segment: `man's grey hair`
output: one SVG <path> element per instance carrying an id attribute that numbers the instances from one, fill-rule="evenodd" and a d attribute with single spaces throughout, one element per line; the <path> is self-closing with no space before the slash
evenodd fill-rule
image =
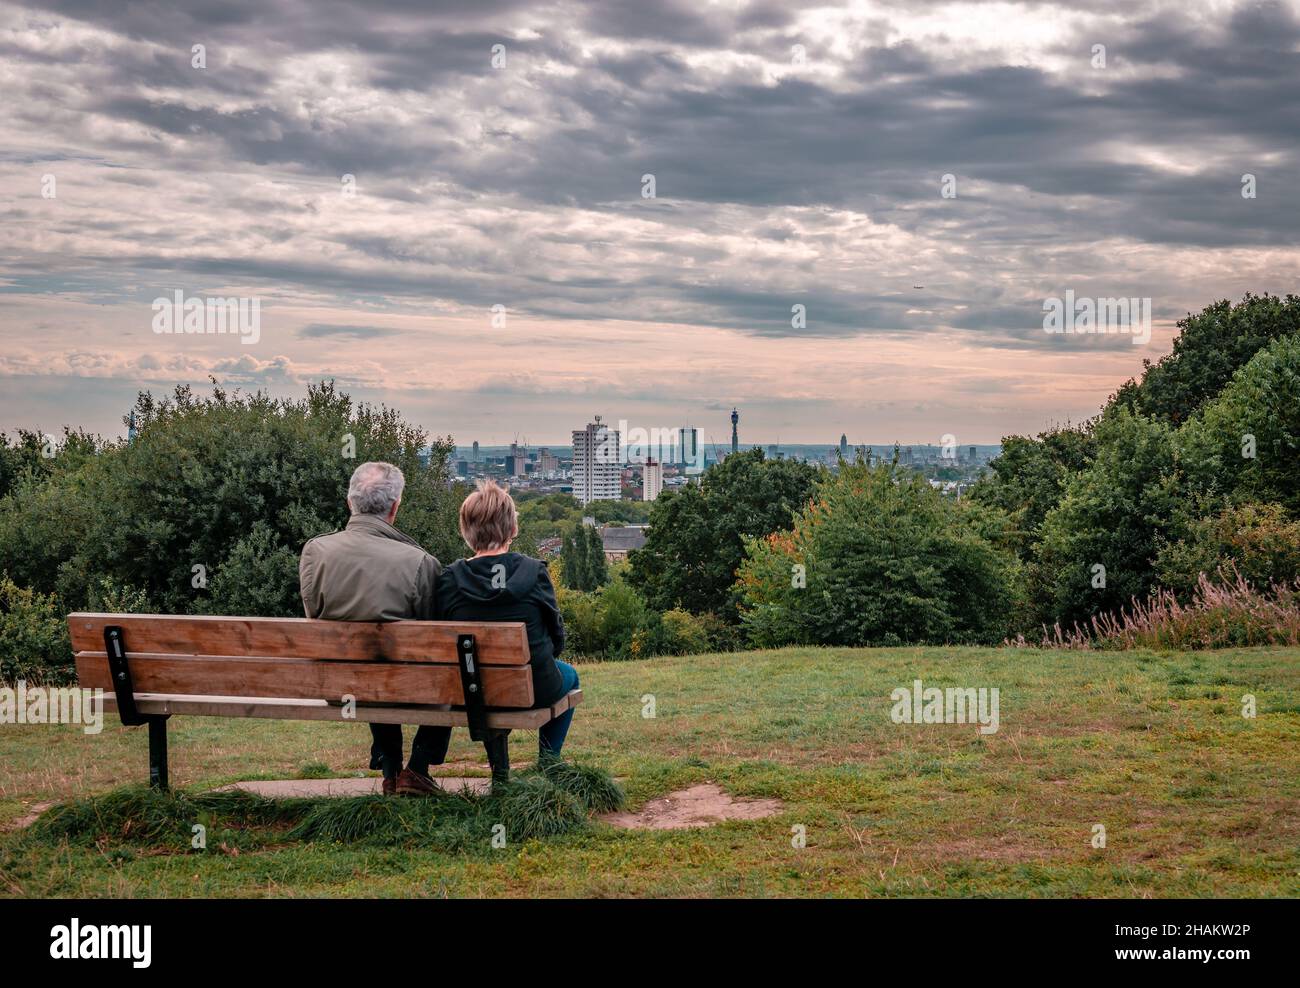
<path id="1" fill-rule="evenodd" d="M 387 515 L 401 498 L 405 484 L 404 475 L 397 466 L 384 462 L 366 462 L 357 467 L 350 480 L 347 497 L 353 514 L 366 514 Z"/>

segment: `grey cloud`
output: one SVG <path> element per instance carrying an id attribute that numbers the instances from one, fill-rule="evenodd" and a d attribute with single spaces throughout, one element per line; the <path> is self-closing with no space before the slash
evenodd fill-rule
<path id="1" fill-rule="evenodd" d="M 302 328 L 297 335 L 301 338 L 314 339 L 332 337 L 341 337 L 355 339 L 369 339 L 386 336 L 395 335 L 400 331 L 394 329 L 370 326 L 312 323 Z"/>
<path id="2" fill-rule="evenodd" d="M 1035 327 L 1036 280 L 1112 259 L 1087 257 L 1089 246 L 1115 240 L 1171 250 L 1291 246 L 1300 206 L 1288 189 L 1298 161 L 1300 67 L 1292 55 L 1300 26 L 1284 4 L 1242 5 L 1208 30 L 1170 7 L 1129 19 L 1105 37 L 1114 73 L 1080 76 L 941 57 L 915 41 L 875 42 L 831 86 L 808 74 L 768 85 L 745 73 L 694 67 L 691 59 L 710 50 L 784 57 L 801 6 L 764 2 L 733 10 L 688 3 L 372 3 L 105 4 L 71 0 L 47 8 L 174 51 L 126 48 L 100 65 L 84 47 L 61 55 L 88 72 L 44 89 L 58 61 L 6 43 L 0 57 L 22 65 L 37 100 L 19 101 L 32 128 L 52 104 L 72 116 L 53 125 L 51 146 L 129 168 L 106 178 L 138 187 L 238 168 L 273 179 L 313 181 L 357 173 L 368 196 L 420 206 L 417 184 L 433 183 L 460 198 L 446 230 L 319 231 L 330 252 L 297 259 L 221 249 L 220 235 L 207 239 L 203 256 L 171 249 L 184 238 L 141 240 L 132 216 L 76 220 L 77 229 L 135 242 L 113 254 L 7 259 L 5 272 L 50 290 L 109 284 L 124 272 L 147 284 L 182 272 L 361 297 L 429 298 L 477 308 L 505 300 L 513 310 L 560 319 L 659 319 L 733 327 L 761 336 L 801 336 L 789 326 L 789 305 L 807 301 L 811 336 L 965 329 L 996 345 L 1016 345 Z M 934 245 L 934 257 L 910 258 L 902 275 L 828 270 L 824 253 L 852 249 L 834 229 L 803 234 L 787 216 L 791 208 L 850 211 Z M 296 102 L 276 93 L 289 57 L 330 51 L 358 61 L 375 109 L 338 115 L 326 90 Z M 298 209 L 316 211 L 310 190 L 294 202 L 272 205 L 226 188 L 204 213 L 269 244 L 294 244 Z M 623 230 L 595 242 L 590 228 L 540 230 L 516 221 L 503 206 L 538 216 L 582 209 Z M 790 248 L 781 283 L 745 268 L 726 237 Z M 404 127 L 377 111 L 411 93 L 428 116 Z M 1002 257 L 1019 256 L 1020 299 L 996 296 Z M 1192 172 L 1158 163 L 1164 153 L 1195 161 L 1203 149 L 1217 164 Z M 868 37 L 884 37 L 892 12 L 918 9 L 902 2 L 883 5 Z M 490 44 L 505 39 L 510 68 L 496 76 L 488 66 Z M 1057 50 L 1086 64 L 1090 38 L 1074 37 Z M 188 68 L 189 44 L 209 45 L 209 70 Z M 941 199 L 938 179 L 948 171 L 959 176 L 959 199 Z M 1260 199 L 1240 198 L 1241 173 L 1257 175 Z M 656 174 L 659 200 L 640 199 L 641 174 Z M 23 203 L 18 222 L 43 224 L 43 214 Z M 627 234 L 627 223 L 659 223 L 654 235 Z M 546 59 L 575 67 L 572 74 L 540 72 Z M 618 43 L 583 59 L 584 40 Z M 781 215 L 728 219 L 730 207 Z M 339 336 L 341 330 L 307 327 L 303 337 Z M 104 122 L 95 141 L 84 130 L 91 118 Z M 245 54 L 231 67 L 220 58 L 238 47 Z M 467 218 L 480 201 L 494 219 Z M 933 286 L 918 297 L 910 283 Z"/>

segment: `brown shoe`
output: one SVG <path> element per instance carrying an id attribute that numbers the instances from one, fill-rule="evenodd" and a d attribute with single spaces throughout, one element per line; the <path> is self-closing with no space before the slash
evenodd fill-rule
<path id="1" fill-rule="evenodd" d="M 381 789 L 383 796 L 392 796 L 397 794 L 397 782 L 396 778 L 383 777 Z"/>
<path id="2" fill-rule="evenodd" d="M 396 780 L 396 792 L 403 796 L 428 796 L 436 793 L 438 788 L 430 777 L 420 774 L 409 768 L 401 770 Z"/>

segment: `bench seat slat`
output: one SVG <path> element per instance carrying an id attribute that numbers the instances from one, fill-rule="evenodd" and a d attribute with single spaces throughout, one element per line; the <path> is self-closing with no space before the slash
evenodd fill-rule
<path id="1" fill-rule="evenodd" d="M 514 622 L 452 622 L 430 621 L 350 622 L 286 618 L 80 613 L 69 614 L 68 622 L 74 652 L 103 651 L 105 626 L 122 626 L 128 653 L 205 654 L 305 658 L 344 661 L 392 661 L 455 664 L 457 634 L 474 634 L 481 666 L 526 666 L 530 657 L 525 624 Z"/>
<path id="2" fill-rule="evenodd" d="M 328 660 L 316 658 L 269 655 L 234 655 L 218 653 L 146 652 L 131 650 L 127 653 L 131 661 L 176 659 L 212 661 L 243 660 L 265 662 L 270 664 L 292 662 L 303 662 L 324 663 L 337 662 L 348 665 L 367 667 L 382 667 L 388 665 L 412 666 L 426 669 L 431 666 L 442 666 L 459 670 L 456 661 L 447 662 L 428 660 L 354 660 Z M 107 660 L 107 655 L 102 649 L 81 651 L 75 655 Z M 520 667 L 500 666 L 502 670 L 517 671 Z"/>
<path id="3" fill-rule="evenodd" d="M 295 697 L 338 702 L 348 694 L 360 702 L 393 703 L 395 699 L 414 704 L 464 704 L 459 667 L 418 663 L 322 661 L 311 659 L 139 654 L 132 652 L 128 636 L 128 662 L 135 692 L 195 695 Z M 530 667 L 485 666 L 481 671 L 485 701 L 491 707 L 526 708 L 533 706 L 533 687 Z M 113 688 L 107 657 L 102 652 L 82 652 L 75 657 L 79 683 L 84 688 L 101 688 L 112 694 Z"/>
<path id="4" fill-rule="evenodd" d="M 409 724 L 429 724 L 439 726 L 467 726 L 465 712 L 431 706 L 357 705 L 354 718 L 343 718 L 343 707 L 322 700 L 267 697 L 213 696 L 136 692 L 135 697 L 138 710 L 145 714 L 179 714 L 202 716 Z M 551 707 L 532 710 L 489 712 L 487 726 L 504 729 L 536 729 L 582 701 L 582 690 L 574 690 Z M 109 694 L 104 697 L 104 711 L 116 712 L 116 700 Z"/>

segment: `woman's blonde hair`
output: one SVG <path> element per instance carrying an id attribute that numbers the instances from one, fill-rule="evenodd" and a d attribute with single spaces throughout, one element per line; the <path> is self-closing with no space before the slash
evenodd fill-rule
<path id="1" fill-rule="evenodd" d="M 517 535 L 517 513 L 515 505 L 507 489 L 488 479 L 480 479 L 477 483 L 477 489 L 466 497 L 461 506 L 459 514 L 459 526 L 461 534 L 467 545 L 476 552 L 503 546 Z"/>

